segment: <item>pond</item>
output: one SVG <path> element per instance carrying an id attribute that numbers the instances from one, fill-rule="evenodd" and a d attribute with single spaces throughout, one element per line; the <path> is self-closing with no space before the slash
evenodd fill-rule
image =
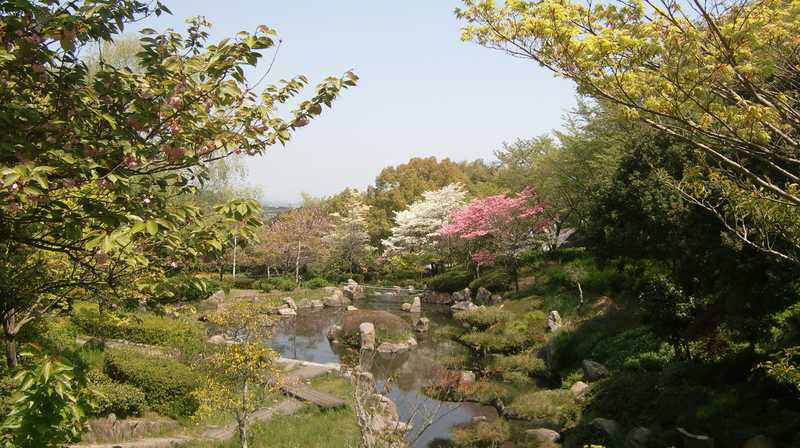
<path id="1" fill-rule="evenodd" d="M 450 438 L 449 431 L 452 426 L 472 421 L 473 417 L 484 416 L 490 419 L 497 418 L 495 408 L 472 403 L 439 402 L 424 395 L 420 390 L 431 381 L 432 370 L 438 359 L 463 353 L 468 349 L 451 340 L 426 335 L 416 335 L 419 344 L 416 349 L 396 355 L 378 356 L 373 361 L 371 370 L 381 391 L 388 389 L 388 395 L 396 404 L 402 420 L 411 422 L 414 429 L 406 435 L 411 447 L 420 448 L 433 446 Z M 330 328 L 340 322 L 345 310 L 326 308 L 319 310 L 300 310 L 298 317 L 280 321 L 271 345 L 284 357 L 321 363 L 339 362 L 347 349 L 339 346 L 332 347 L 326 336 Z M 411 299 L 404 295 L 374 295 L 353 304 L 361 309 L 385 310 L 410 321 L 415 316 L 401 310 L 402 303 Z M 455 324 L 446 306 L 424 304 L 421 316 L 431 319 L 431 328 L 446 324 Z M 389 378 L 393 379 L 387 388 L 385 381 Z M 424 423 L 434 421 L 429 426 Z"/>

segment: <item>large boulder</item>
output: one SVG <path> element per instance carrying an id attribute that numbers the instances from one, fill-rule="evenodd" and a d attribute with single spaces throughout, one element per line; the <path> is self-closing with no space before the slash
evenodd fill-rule
<path id="1" fill-rule="evenodd" d="M 454 292 L 452 295 L 452 298 L 454 302 L 468 301 L 471 301 L 471 292 L 469 288 L 465 288 L 464 290 Z"/>
<path id="2" fill-rule="evenodd" d="M 489 305 L 491 302 L 491 292 L 484 287 L 480 287 L 476 293 L 474 302 L 479 305 Z"/>
<path id="3" fill-rule="evenodd" d="M 349 279 L 347 283 L 342 290 L 344 296 L 351 300 L 359 300 L 365 298 L 365 292 L 364 287 L 360 285 L 352 279 Z"/>
<path id="4" fill-rule="evenodd" d="M 538 428 L 536 429 L 531 429 L 524 431 L 539 445 L 543 445 L 555 443 L 559 441 L 561 437 L 559 433 L 551 429 L 543 428 Z"/>
<path id="5" fill-rule="evenodd" d="M 413 300 L 411 304 L 409 312 L 413 313 L 421 313 L 421 300 L 419 296 L 418 296 L 413 299 Z"/>
<path id="6" fill-rule="evenodd" d="M 581 381 L 577 381 L 569 389 L 575 399 L 579 402 L 584 400 L 587 393 L 589 389 L 589 385 L 586 383 Z"/>
<path id="7" fill-rule="evenodd" d="M 679 427 L 676 430 L 680 437 L 683 443 L 683 448 L 715 448 L 714 439 L 708 436 L 704 435 L 700 435 L 691 433 L 684 429 Z"/>
<path id="8" fill-rule="evenodd" d="M 278 309 L 278 314 L 282 316 L 295 316 L 297 315 L 296 311 L 292 308 L 288 306 L 285 306 Z"/>
<path id="9" fill-rule="evenodd" d="M 378 346 L 377 351 L 384 354 L 391 354 L 404 352 L 417 347 L 417 341 L 413 338 L 409 338 L 408 340 L 399 342 L 383 342 Z"/>
<path id="10" fill-rule="evenodd" d="M 652 433 L 648 428 L 642 427 L 636 427 L 631 430 L 628 434 L 625 440 L 625 448 L 647 448 L 651 437 Z"/>
<path id="11" fill-rule="evenodd" d="M 350 299 L 344 296 L 343 292 L 339 289 L 335 289 L 331 294 L 331 295 L 322 300 L 326 307 L 344 307 L 350 304 Z"/>
<path id="12" fill-rule="evenodd" d="M 550 332 L 554 332 L 560 329 L 562 325 L 562 319 L 559 312 L 556 310 L 552 310 L 548 315 L 546 320 L 547 328 Z"/>
<path id="13" fill-rule="evenodd" d="M 451 306 L 451 310 L 456 311 L 470 310 L 478 307 L 473 303 L 469 301 L 460 301 L 458 302 L 457 302 Z"/>
<path id="14" fill-rule="evenodd" d="M 429 331 L 430 324 L 430 320 L 425 317 L 421 317 L 414 325 L 415 331 L 419 333 L 425 333 Z"/>
<path id="15" fill-rule="evenodd" d="M 375 329 L 374 325 L 370 322 L 364 322 L 359 325 L 361 345 L 360 343 L 361 349 L 366 350 L 374 350 L 376 340 Z"/>
<path id="16" fill-rule="evenodd" d="M 596 418 L 591 421 L 591 426 L 597 430 L 603 433 L 606 437 L 612 438 L 616 436 L 619 432 L 619 424 L 615 421 L 610 419 L 602 418 Z"/>
<path id="17" fill-rule="evenodd" d="M 595 381 L 608 376 L 609 372 L 607 368 L 603 365 L 597 362 L 590 360 L 582 360 L 582 368 L 585 379 L 590 382 Z"/>
<path id="18" fill-rule="evenodd" d="M 557 348 L 556 337 L 549 337 L 546 341 L 542 347 L 539 352 L 539 357 L 544 360 L 546 365 L 549 370 L 554 371 L 558 370 L 557 353 Z"/>

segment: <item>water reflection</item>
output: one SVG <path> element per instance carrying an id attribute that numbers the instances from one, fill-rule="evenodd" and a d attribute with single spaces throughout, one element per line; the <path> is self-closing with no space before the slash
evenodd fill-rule
<path id="1" fill-rule="evenodd" d="M 452 426 L 471 421 L 473 417 L 484 416 L 490 419 L 497 418 L 495 408 L 469 403 L 447 403 L 429 398 L 420 392 L 431 379 L 433 366 L 444 357 L 462 353 L 467 349 L 448 339 L 435 338 L 429 335 L 417 336 L 419 345 L 415 350 L 393 355 L 378 355 L 372 360 L 370 369 L 376 379 L 379 390 L 388 390 L 388 394 L 396 404 L 403 422 L 410 419 L 414 429 L 407 436 L 413 447 L 441 446 L 441 441 L 449 438 L 449 430 Z M 316 362 L 337 362 L 349 354 L 347 348 L 338 346 L 332 347 L 327 338 L 327 331 L 340 321 L 344 311 L 327 308 L 322 310 L 301 310 L 296 318 L 280 321 L 272 341 L 272 346 L 285 357 Z M 404 297 L 392 296 L 374 296 L 354 304 L 360 308 L 389 311 L 411 322 L 420 318 L 400 310 Z M 422 316 L 431 319 L 431 327 L 452 323 L 448 310 L 444 307 L 424 304 Z M 387 385 L 388 377 L 392 381 Z"/>

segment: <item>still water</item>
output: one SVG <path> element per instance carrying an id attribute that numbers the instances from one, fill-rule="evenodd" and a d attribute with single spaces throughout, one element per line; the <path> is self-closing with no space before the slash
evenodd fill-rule
<path id="1" fill-rule="evenodd" d="M 371 370 L 381 392 L 388 388 L 388 395 L 396 404 L 402 421 L 411 421 L 414 429 L 407 434 L 407 439 L 414 448 L 433 447 L 449 438 L 449 430 L 452 426 L 469 422 L 475 417 L 484 416 L 490 419 L 498 418 L 495 408 L 471 403 L 441 402 L 422 395 L 421 389 L 429 383 L 433 366 L 443 357 L 463 353 L 466 348 L 448 339 L 436 338 L 429 334 L 419 335 L 415 336 L 419 344 L 416 349 L 400 354 L 383 356 L 379 355 L 373 361 Z M 340 321 L 344 310 L 326 308 L 318 310 L 300 310 L 297 317 L 281 321 L 273 337 L 272 346 L 284 357 L 321 363 L 338 362 L 348 349 L 338 346 L 332 347 L 327 338 L 328 330 Z M 419 317 L 401 310 L 402 303 L 409 300 L 408 296 L 374 295 L 353 304 L 361 309 L 372 309 L 388 311 L 410 321 Z M 432 329 L 439 325 L 454 323 L 447 307 L 424 304 L 421 316 L 430 318 Z M 385 387 L 386 378 L 392 378 L 390 385 Z M 421 432 L 427 421 L 434 422 Z"/>

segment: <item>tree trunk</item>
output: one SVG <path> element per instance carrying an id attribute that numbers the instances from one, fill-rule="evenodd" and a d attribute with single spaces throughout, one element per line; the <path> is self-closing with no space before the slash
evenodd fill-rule
<path id="1" fill-rule="evenodd" d="M 584 302 L 584 297 L 581 285 L 581 283 L 576 281 L 579 293 L 579 303 L 578 308 L 580 308 L 583 306 Z"/>
<path id="2" fill-rule="evenodd" d="M 13 315 L 9 315 L 3 320 L 3 325 L 5 344 L 5 348 L 6 360 L 9 370 L 15 370 L 17 367 L 17 358 L 16 341 L 15 339 L 16 335 L 15 320 Z M 13 313 L 13 310 L 9 313 L 9 314 Z"/>
<path id="3" fill-rule="evenodd" d="M 242 407 L 241 412 L 237 419 L 240 442 L 240 448 L 248 448 L 247 434 L 248 412 L 248 381 L 245 379 L 243 386 L 242 395 Z"/>
<path id="4" fill-rule="evenodd" d="M 298 239 L 297 249 L 297 253 L 295 267 L 295 281 L 298 286 L 300 282 L 299 277 L 300 257 L 301 253 L 301 243 Z"/>

